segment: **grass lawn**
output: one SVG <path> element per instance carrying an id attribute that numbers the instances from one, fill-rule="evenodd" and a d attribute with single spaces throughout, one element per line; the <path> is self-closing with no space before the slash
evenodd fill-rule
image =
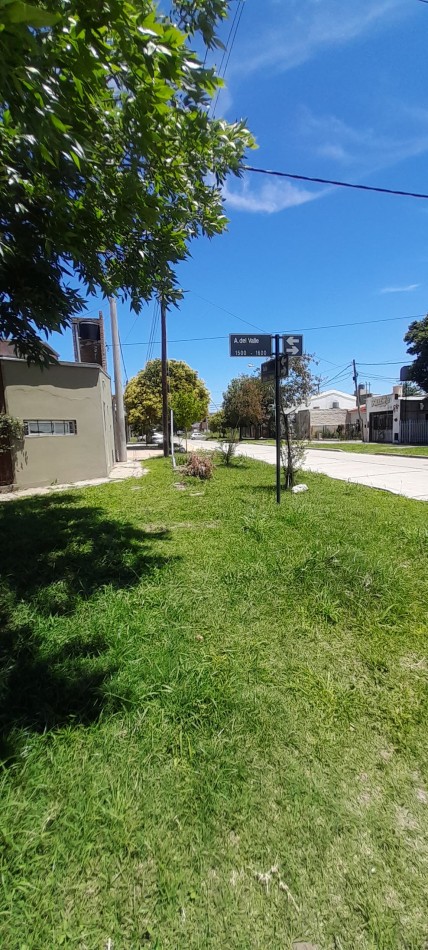
<path id="1" fill-rule="evenodd" d="M 307 441 L 307 448 L 328 451 L 339 451 L 364 454 L 385 454 L 400 455 L 412 457 L 428 457 L 428 446 L 411 446 L 373 443 L 347 442 L 338 441 L 329 443 L 321 440 Z M 249 444 L 270 445 L 275 445 L 275 440 L 271 439 L 254 440 L 246 439 L 241 441 Z"/>
<path id="2" fill-rule="evenodd" d="M 211 484 L 187 482 L 185 491 L 173 486 L 179 479 L 162 459 L 148 462 L 149 474 L 139 480 L 1 504 L 1 609 L 0 718 L 2 737 L 0 946 L 8 950 L 45 950 L 62 947 L 84 950 L 197 950 L 285 950 L 304 940 L 323 950 L 422 950 L 428 937 L 428 666 L 426 658 L 428 583 L 428 507 L 423 504 L 305 472 L 308 493 L 284 497 L 280 510 L 273 501 L 273 469 L 251 461 L 217 470 Z"/>
<path id="3" fill-rule="evenodd" d="M 364 454 L 401 455 L 405 456 L 428 457 L 428 445 L 412 446 L 374 443 L 345 443 L 341 442 L 326 444 L 319 441 L 312 441 L 308 443 L 308 448 L 315 449 L 330 450 Z"/>

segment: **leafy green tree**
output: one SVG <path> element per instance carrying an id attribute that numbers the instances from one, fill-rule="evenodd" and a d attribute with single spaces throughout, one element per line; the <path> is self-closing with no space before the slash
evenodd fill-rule
<path id="1" fill-rule="evenodd" d="M 416 358 L 410 368 L 411 379 L 425 392 L 428 392 L 428 314 L 421 320 L 412 322 L 404 338 L 405 343 L 408 343 L 407 352 Z"/>
<path id="2" fill-rule="evenodd" d="M 221 409 L 213 413 L 211 413 L 209 417 L 208 422 L 209 431 L 213 433 L 218 433 L 223 434 L 225 429 L 225 422 L 224 413 Z"/>
<path id="3" fill-rule="evenodd" d="M 223 409 L 225 425 L 233 429 L 261 425 L 264 420 L 264 414 L 262 398 L 262 389 L 260 380 L 252 376 L 242 375 L 231 380 L 223 397 Z"/>
<path id="4" fill-rule="evenodd" d="M 201 234 L 212 236 L 225 230 L 227 221 L 223 212 L 222 187 L 229 171 L 239 175 L 245 151 L 253 142 L 244 124 L 210 118 L 207 106 L 222 82 L 205 64 L 204 49 L 217 46 L 216 25 L 228 12 L 228 0 L 172 0 L 170 16 L 161 15 L 154 0 L 46 0 L 45 6 L 21 0 L 0 0 L 0 199 L 2 232 L 0 247 L 0 334 L 13 339 L 18 352 L 33 360 L 49 361 L 38 336 L 67 327 L 71 317 L 85 308 L 84 296 L 95 292 L 127 298 L 136 312 L 155 291 L 162 292 L 168 305 L 178 300 L 174 266 L 188 255 L 189 241 Z M 200 59 L 191 46 L 202 50 Z"/>
<path id="5" fill-rule="evenodd" d="M 187 452 L 188 435 L 188 431 L 193 423 L 202 421 L 206 416 L 208 407 L 206 398 L 202 398 L 194 390 L 181 390 L 171 395 L 171 404 L 174 414 L 174 422 L 177 429 L 185 431 L 186 441 L 186 450 Z"/>
<path id="6" fill-rule="evenodd" d="M 162 422 L 162 384 L 161 359 L 155 359 L 147 363 L 146 367 L 130 380 L 125 390 L 124 399 L 130 425 L 136 430 L 147 434 Z M 201 419 L 207 415 L 209 400 L 209 393 L 203 381 L 199 378 L 198 373 L 182 361 L 169 360 L 168 366 L 170 398 L 173 408 L 179 396 L 189 396 L 193 401 L 193 406 L 198 405 L 197 415 Z"/>
<path id="7" fill-rule="evenodd" d="M 418 384 L 410 381 L 405 381 L 403 384 L 403 397 L 423 395 L 423 392 Z"/>

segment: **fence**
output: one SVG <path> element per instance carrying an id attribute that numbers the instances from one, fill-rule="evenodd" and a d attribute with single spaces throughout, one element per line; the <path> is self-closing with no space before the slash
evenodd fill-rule
<path id="1" fill-rule="evenodd" d="M 410 419 L 400 422 L 400 440 L 402 444 L 415 444 L 424 445 L 428 444 L 428 420 L 408 420 Z"/>

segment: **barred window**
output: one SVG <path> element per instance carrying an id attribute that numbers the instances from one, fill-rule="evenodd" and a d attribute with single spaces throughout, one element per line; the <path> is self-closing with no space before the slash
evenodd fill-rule
<path id="1" fill-rule="evenodd" d="M 76 420 L 24 420 L 24 434 L 27 436 L 37 436 L 50 435 L 54 436 L 69 435 L 77 435 L 77 425 Z"/>

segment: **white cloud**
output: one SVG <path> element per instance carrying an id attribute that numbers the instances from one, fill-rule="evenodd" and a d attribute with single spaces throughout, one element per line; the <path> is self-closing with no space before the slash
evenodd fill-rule
<path id="1" fill-rule="evenodd" d="M 257 37 L 248 44 L 234 70 L 247 73 L 268 68 L 283 71 L 297 67 L 319 52 L 335 46 L 342 46 L 376 28 L 383 22 L 390 27 L 393 16 L 410 15 L 410 5 L 403 0 L 359 0 L 353 3 L 345 3 L 341 0 L 290 0 L 286 3 L 275 4 L 275 26 L 257 30 Z"/>
<path id="2" fill-rule="evenodd" d="M 259 187 L 252 187 L 247 179 L 243 182 L 239 191 L 232 190 L 226 185 L 223 193 L 227 204 L 235 209 L 248 212 L 272 214 L 313 201 L 326 193 L 326 189 L 315 191 L 299 187 L 287 181 L 266 181 Z"/>
<path id="3" fill-rule="evenodd" d="M 380 108 L 375 126 L 359 128 L 352 127 L 334 115 L 314 116 L 308 109 L 302 110 L 300 122 L 300 131 L 310 149 L 322 157 L 351 167 L 353 177 L 369 172 L 371 173 L 391 166 L 406 159 L 419 156 L 428 151 L 428 113 L 411 115 L 405 106 L 396 102 L 385 104 Z M 397 136 L 397 126 L 403 131 Z"/>
<path id="4" fill-rule="evenodd" d="M 421 286 L 421 285 L 417 283 L 415 284 L 411 284 L 403 286 L 395 287 L 386 287 L 380 290 L 379 293 L 382 294 L 399 293 L 403 293 L 410 292 L 415 290 Z"/>

